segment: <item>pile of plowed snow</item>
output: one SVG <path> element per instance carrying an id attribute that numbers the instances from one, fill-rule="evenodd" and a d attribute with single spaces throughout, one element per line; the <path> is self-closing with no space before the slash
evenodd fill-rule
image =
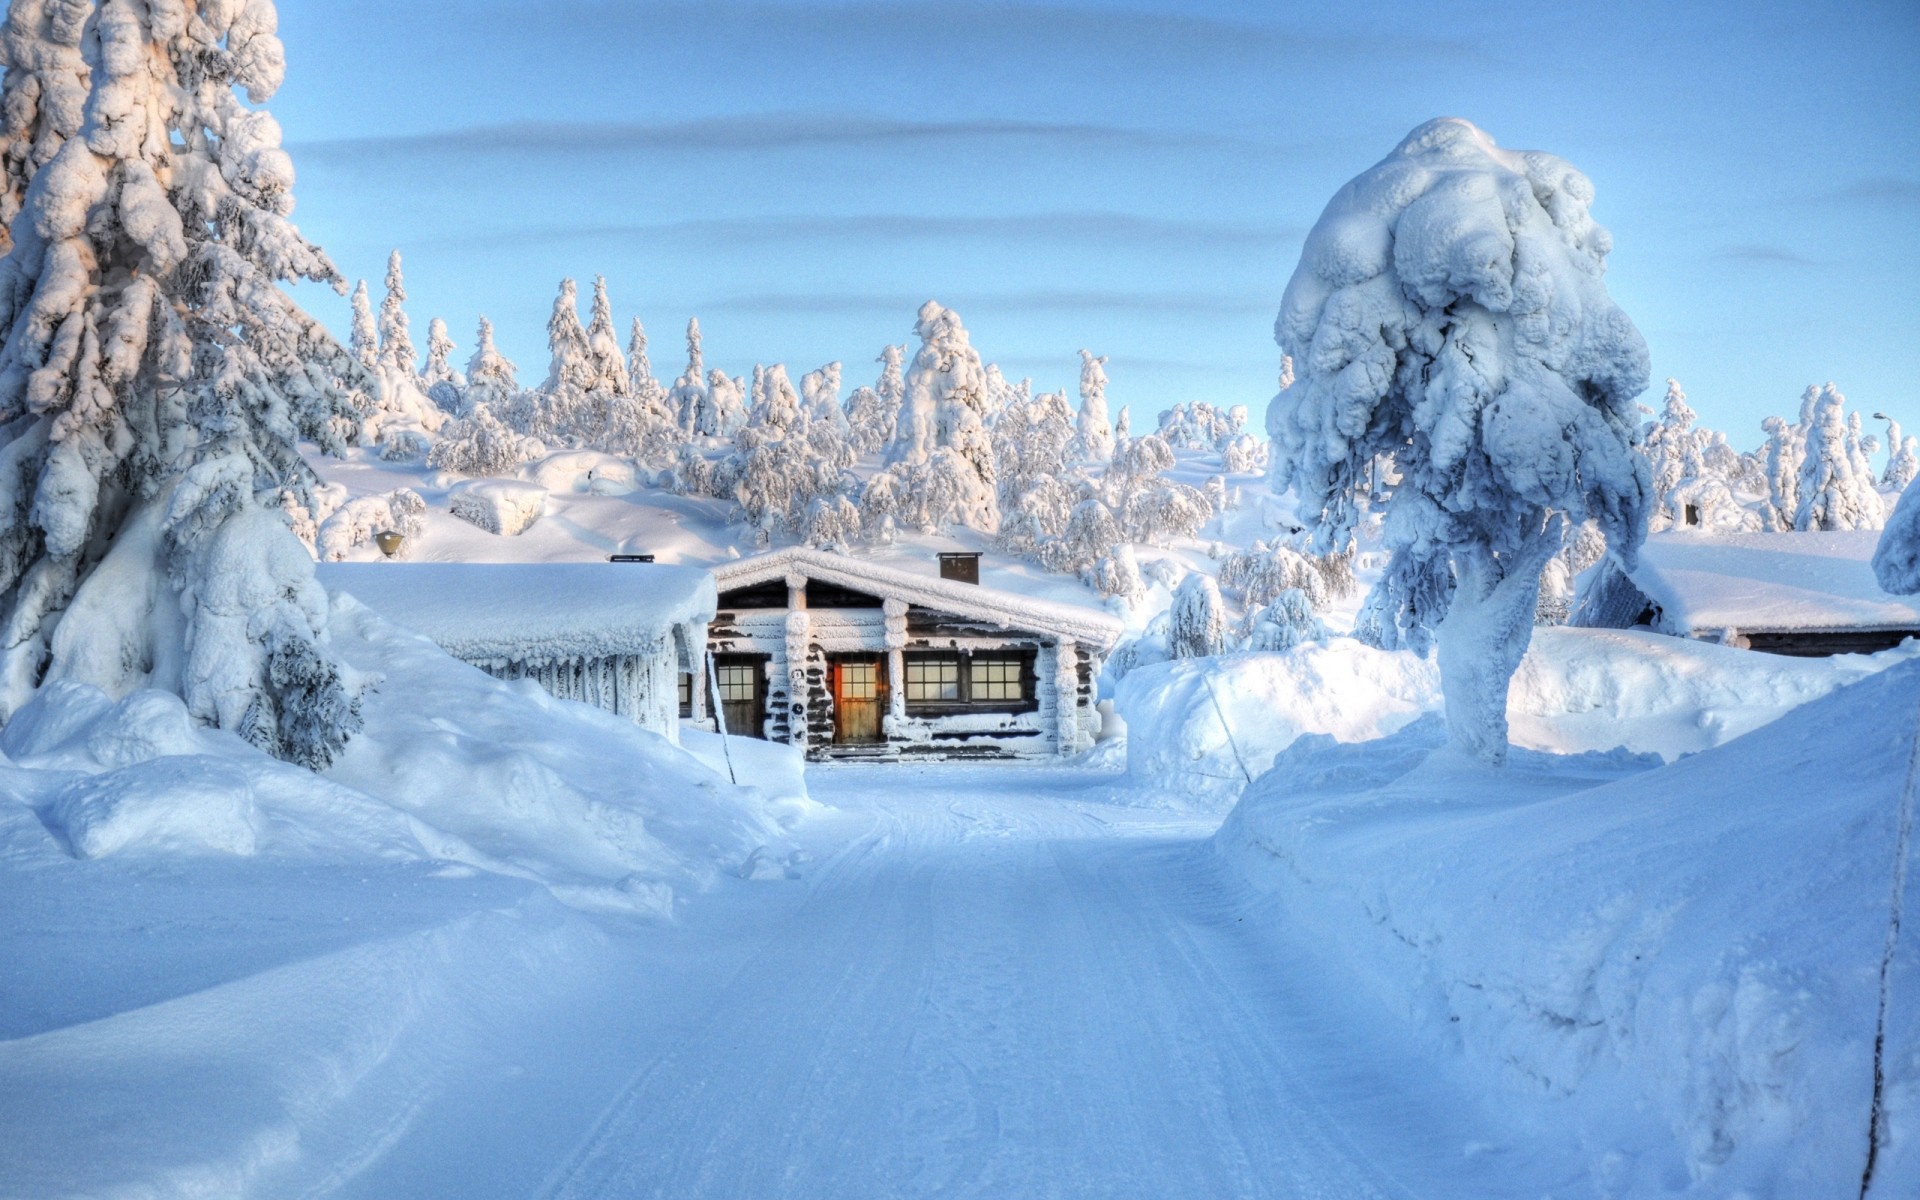
<path id="1" fill-rule="evenodd" d="M 1128 774 L 1144 793 L 1223 810 L 1299 736 L 1321 733 L 1349 743 L 1383 737 L 1442 707 L 1438 665 L 1407 651 L 1381 651 L 1349 638 L 1336 638 L 1277 653 L 1246 653 L 1157 664 L 1128 674 L 1117 688 L 1116 707 L 1126 723 Z M 1644 632 L 1555 628 L 1538 628 L 1511 688 L 1508 714 L 1513 745 L 1557 754 L 1622 749 L 1670 760 L 1724 743 L 1840 686 L 1920 655 L 1920 641 L 1872 656 L 1795 659 Z"/>
<path id="2" fill-rule="evenodd" d="M 1920 743 L 1920 664 L 1903 662 L 1811 702 L 1765 728 L 1666 765 L 1623 753 L 1554 755 L 1518 750 L 1506 770 L 1488 768 L 1445 746 L 1441 720 L 1429 717 L 1378 741 L 1344 744 L 1324 735 L 1299 738 L 1252 787 L 1222 826 L 1214 844 L 1272 913 L 1322 949 L 1324 982 L 1425 1045 L 1436 1067 L 1490 1094 L 1510 1096 L 1516 1118 L 1579 1133 L 1596 1194 L 1804 1197 L 1860 1194 L 1877 1089 L 1883 1134 L 1871 1196 L 1920 1195 L 1920 946 L 1914 890 L 1898 885 L 1916 866 L 1911 834 Z"/>

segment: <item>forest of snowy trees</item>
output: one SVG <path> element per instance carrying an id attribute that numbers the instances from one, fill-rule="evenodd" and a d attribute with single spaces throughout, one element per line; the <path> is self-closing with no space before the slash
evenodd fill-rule
<path id="1" fill-rule="evenodd" d="M 641 486 L 725 502 L 749 542 L 791 541 L 843 550 L 891 542 L 897 535 L 963 529 L 985 533 L 1000 550 L 1086 582 L 1104 596 L 1137 599 L 1151 582 L 1134 549 L 1188 543 L 1239 501 L 1235 480 L 1266 470 L 1269 444 L 1250 427 L 1246 408 L 1187 401 L 1157 412 L 1151 432 L 1134 435 L 1129 411 L 1108 412 L 1106 357 L 1082 349 L 1078 397 L 1010 381 L 975 348 L 959 314 L 933 301 L 920 309 L 907 342 L 880 348 L 869 381 L 848 386 L 844 363 L 831 361 L 794 380 L 785 364 L 759 364 L 738 378 L 709 365 L 698 319 L 686 324 L 683 367 L 668 380 L 656 375 L 646 329 L 633 317 L 622 347 L 605 279 L 595 279 L 583 325 L 578 285 L 562 281 L 546 328 L 549 358 L 543 377 L 529 386 L 496 346 L 492 323 L 481 317 L 462 371 L 443 320 L 431 319 L 425 354 L 412 342 L 400 256 L 391 257 L 377 312 L 364 281 L 353 292 L 352 354 L 374 383 L 352 438 L 386 458 L 472 478 L 509 478 L 554 452 L 590 451 L 631 461 Z M 1884 440 L 1831 384 L 1807 388 L 1794 421 L 1768 418 L 1758 447 L 1736 451 L 1725 433 L 1701 427 L 1676 380 L 1657 409 L 1643 406 L 1633 435 L 1649 466 L 1647 530 L 1738 531 L 1879 528 L 1899 491 L 1920 471 L 1920 441 L 1886 418 Z M 1343 544 L 1314 546 L 1306 528 L 1218 553 L 1207 592 L 1192 583 L 1121 658 L 1121 670 L 1140 662 L 1236 649 L 1280 649 L 1327 634 L 1320 616 L 1354 593 L 1353 556 L 1363 536 L 1378 537 L 1392 480 L 1374 473 L 1351 490 L 1352 525 Z M 417 531 L 422 503 L 410 490 L 349 501 L 342 489 L 323 489 L 294 523 L 322 557 L 340 557 L 381 530 Z M 1546 559 L 1534 619 L 1543 625 L 1565 622 L 1574 604 L 1577 577 L 1606 553 L 1610 540 L 1592 520 L 1570 523 Z M 1355 633 L 1375 645 L 1400 645 L 1402 632 L 1370 606 Z M 1291 359 L 1282 362 L 1281 397 L 1295 384 Z"/>
<path id="2" fill-rule="evenodd" d="M 352 291 L 351 353 L 372 384 L 353 439 L 386 459 L 471 477 L 511 477 L 525 465 L 560 451 L 592 451 L 632 461 L 645 485 L 676 494 L 727 501 L 750 542 L 789 540 L 842 549 L 947 529 L 969 529 L 1050 570 L 1082 577 L 1104 595 L 1134 597 L 1144 588 L 1131 545 L 1165 546 L 1193 535 L 1236 502 L 1229 475 L 1255 475 L 1265 467 L 1265 445 L 1249 430 L 1247 409 L 1183 403 L 1159 414 L 1158 428 L 1135 436 L 1128 411 L 1108 415 L 1106 358 L 1083 349 L 1077 403 L 1062 392 L 1035 392 L 1030 379 L 1012 383 L 974 347 L 959 314 L 931 300 L 921 308 L 908 343 L 882 347 L 870 382 L 847 389 L 842 362 L 827 363 L 794 380 L 785 364 L 758 364 L 746 378 L 708 367 L 698 319 L 686 326 L 685 366 L 669 384 L 656 375 L 646 330 L 633 318 L 622 348 L 605 279 L 595 279 L 585 325 L 575 281 L 562 281 L 547 328 L 549 363 L 541 381 L 523 386 L 519 368 L 498 352 L 491 323 L 482 316 L 463 372 L 450 366 L 454 350 L 443 321 L 432 319 L 425 361 L 411 338 L 401 257 L 391 257 L 377 314 L 364 280 Z M 334 539 L 336 552 L 365 541 L 384 515 L 347 513 L 345 496 L 324 492 L 292 519 L 327 554 L 323 526 L 349 523 Z M 1220 468 L 1199 488 L 1169 478 L 1179 450 L 1217 455 Z M 411 508 L 410 494 L 377 500 Z"/>

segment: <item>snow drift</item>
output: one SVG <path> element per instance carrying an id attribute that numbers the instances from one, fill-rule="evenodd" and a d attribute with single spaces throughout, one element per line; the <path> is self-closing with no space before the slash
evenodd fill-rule
<path id="1" fill-rule="evenodd" d="M 1435 718 L 1362 746 L 1309 737 L 1289 748 L 1226 820 L 1214 845 L 1306 935 L 1338 952 L 1329 986 L 1356 988 L 1401 1021 L 1447 1070 L 1514 1099 L 1515 1110 L 1582 1137 L 1599 1193 L 1774 1197 L 1853 1196 L 1860 1191 L 1874 1097 L 1883 954 L 1891 951 L 1882 1104 L 1885 1129 L 1872 1196 L 1920 1193 L 1920 953 L 1912 936 L 1891 940 L 1889 892 L 1913 858 L 1901 825 L 1911 823 L 1920 714 L 1920 664 L 1905 663 L 1813 702 L 1782 723 L 1651 771 L 1619 755 L 1550 756 L 1519 750 L 1503 774 L 1446 749 Z"/>
<path id="2" fill-rule="evenodd" d="M 784 861 L 784 836 L 764 793 L 731 784 L 696 758 L 625 718 L 548 696 L 531 682 L 501 682 L 444 654 L 430 640 L 392 625 L 350 597 L 335 596 L 330 615 L 331 646 L 362 684 L 366 729 L 322 776 L 269 758 L 229 733 L 196 725 L 177 696 L 148 688 L 114 701 L 93 686 L 51 683 L 0 732 L 0 792 L 29 805 L 48 832 L 76 857 L 270 854 L 330 860 L 443 860 L 537 881 L 575 907 L 665 914 L 676 894 L 764 860 Z"/>
<path id="3" fill-rule="evenodd" d="M 1222 809 L 1299 737 L 1321 733 L 1347 743 L 1391 735 L 1441 705 L 1438 666 L 1408 651 L 1382 651 L 1344 637 L 1275 653 L 1248 653 L 1156 664 L 1126 675 L 1117 689 L 1116 707 L 1128 726 L 1127 763 L 1132 783 L 1157 794 Z M 1877 655 L 1806 659 L 1763 654 L 1639 631 L 1540 628 L 1516 675 L 1509 696 L 1508 721 L 1515 746 L 1563 754 L 1616 748 L 1674 758 L 1722 744 L 1846 683 L 1920 654 L 1920 642 Z"/>

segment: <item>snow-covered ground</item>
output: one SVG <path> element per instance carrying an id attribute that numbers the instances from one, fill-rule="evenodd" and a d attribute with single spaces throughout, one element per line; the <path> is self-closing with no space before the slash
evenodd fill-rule
<path id="1" fill-rule="evenodd" d="M 1567 1139 L 1538 1139 L 1480 1098 L 1436 1080 L 1404 1033 L 1361 1002 L 1208 846 L 1218 819 L 1127 808 L 1117 775 L 1066 768 L 817 768 L 809 778 L 821 808 L 795 832 L 810 859 L 786 882 L 727 881 L 697 898 L 672 925 L 579 912 L 526 882 L 404 863 L 317 867 L 256 858 L 197 863 L 119 858 L 59 865 L 38 855 L 31 817 L 11 809 L 5 886 L 6 1040 L 0 1042 L 0 1192 L 10 1195 L 691 1196 L 968 1195 L 1581 1196 Z"/>

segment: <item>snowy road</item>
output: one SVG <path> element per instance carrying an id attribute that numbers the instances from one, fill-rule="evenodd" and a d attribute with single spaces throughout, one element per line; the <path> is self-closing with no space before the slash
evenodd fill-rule
<path id="1" fill-rule="evenodd" d="M 675 935 L 708 951 L 691 964 L 684 950 L 648 973 L 645 1022 L 600 1039 L 600 1056 L 631 1054 L 633 1067 L 579 1132 L 538 1189 L 543 1197 L 1008 1196 L 1377 1196 L 1485 1194 L 1486 1169 L 1464 1171 L 1460 1142 L 1420 1113 L 1432 1101 L 1346 1041 L 1335 1004 L 1301 1003 L 1284 964 L 1229 902 L 1204 841 L 1216 821 L 1114 806 L 1110 776 L 999 768 L 867 769 L 813 772 L 813 793 L 840 810 L 811 827 L 821 852 L 799 883 L 763 885 L 697 901 Z M 437 1135 L 429 1122 L 351 1190 L 370 1196 L 448 1179 L 440 1142 L 510 1140 L 525 1133 L 522 1117 L 495 1095 L 488 1108 L 467 1107 Z M 1452 1185 L 1434 1186 L 1434 1163 L 1451 1157 Z"/>

